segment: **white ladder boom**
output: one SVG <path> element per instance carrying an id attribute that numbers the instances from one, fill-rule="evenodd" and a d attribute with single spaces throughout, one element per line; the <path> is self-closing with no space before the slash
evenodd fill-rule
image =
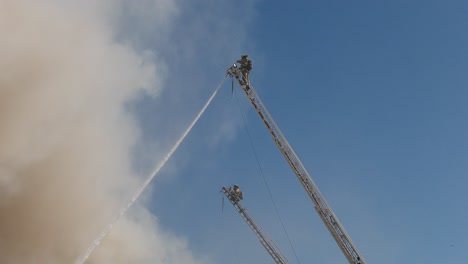
<path id="1" fill-rule="evenodd" d="M 227 70 L 227 74 L 237 80 L 242 90 L 243 90 L 256 111 L 266 126 L 278 148 L 288 163 L 314 204 L 317 212 L 347 259 L 350 264 L 366 264 L 356 247 L 340 222 L 311 178 L 309 174 L 280 130 L 256 93 L 249 81 L 246 83 L 241 79 L 242 73 L 235 63 Z"/>
<path id="2" fill-rule="evenodd" d="M 231 187 L 223 187 L 221 191 L 224 192 L 223 193 L 233 205 L 237 211 L 243 218 L 258 238 L 262 245 L 274 260 L 276 264 L 288 264 L 286 259 L 279 249 L 273 242 L 272 240 L 267 239 L 260 229 L 255 223 L 251 217 L 247 214 L 246 210 L 240 203 L 241 198 L 234 191 Z"/>

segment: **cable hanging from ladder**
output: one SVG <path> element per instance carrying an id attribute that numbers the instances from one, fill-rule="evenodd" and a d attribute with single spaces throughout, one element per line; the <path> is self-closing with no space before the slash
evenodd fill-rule
<path id="1" fill-rule="evenodd" d="M 313 202 L 317 212 L 346 258 L 350 264 L 367 264 L 363 258 L 340 222 L 313 181 L 309 174 L 288 142 L 251 85 L 249 78 L 250 69 L 246 63 L 247 56 L 242 55 L 241 60 L 236 61 L 241 65 L 233 64 L 226 72 L 226 74 L 237 81 L 255 110 L 263 121 L 279 150 L 293 171 L 299 181 Z"/>
<path id="2" fill-rule="evenodd" d="M 263 182 L 267 189 L 269 196 L 270 199 L 273 205 L 278 218 L 284 232 L 286 236 L 290 246 L 298 264 L 302 264 L 301 263 L 287 231 L 274 199 L 267 180 L 263 172 L 262 166 L 261 165 L 251 136 L 248 128 L 246 120 L 242 112 L 237 94 L 236 92 L 235 94 L 236 100 L 240 111 L 249 140 L 250 144 L 252 150 L 258 166 L 260 174 L 263 180 Z"/>

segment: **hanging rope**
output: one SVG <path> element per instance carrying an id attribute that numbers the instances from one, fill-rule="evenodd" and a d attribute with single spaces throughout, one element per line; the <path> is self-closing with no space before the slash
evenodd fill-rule
<path id="1" fill-rule="evenodd" d="M 249 131 L 247 125 L 247 123 L 241 109 L 239 100 L 236 92 L 234 90 L 234 92 L 236 99 L 244 124 L 250 143 L 251 147 L 257 163 L 260 173 L 260 174 L 267 189 L 269 194 L 270 200 L 271 200 L 276 212 L 278 218 L 282 226 L 284 233 L 285 233 L 288 240 L 290 246 L 293 252 L 298 263 L 300 264 L 300 261 L 297 255 L 295 250 L 288 233 L 283 222 L 278 209 L 274 200 L 272 194 L 265 176 L 261 165 L 255 148 Z"/>

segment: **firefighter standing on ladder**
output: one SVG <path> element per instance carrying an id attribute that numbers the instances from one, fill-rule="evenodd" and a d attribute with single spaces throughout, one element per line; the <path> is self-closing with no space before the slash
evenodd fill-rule
<path id="1" fill-rule="evenodd" d="M 242 74 L 243 81 L 248 87 L 249 81 L 249 74 L 252 69 L 252 61 L 249 59 L 247 54 L 243 54 L 239 60 L 236 62 L 240 63 L 240 68 L 239 68 Z"/>

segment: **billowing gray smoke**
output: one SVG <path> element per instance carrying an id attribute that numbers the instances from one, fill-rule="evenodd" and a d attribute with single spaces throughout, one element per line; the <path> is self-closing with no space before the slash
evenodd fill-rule
<path id="1" fill-rule="evenodd" d="M 144 89 L 152 89 L 151 94 L 157 94 L 159 85 L 158 66 L 128 46 L 113 41 L 112 31 L 96 7 L 81 8 L 66 1 L 35 1 L 1 0 L 0 5 L 0 152 L 0 263 L 42 263 L 55 264 L 72 263 L 89 245 L 142 180 L 131 175 L 130 154 L 132 147 L 138 139 L 139 132 L 130 115 L 125 113 L 124 104 Z M 140 206 L 132 209 L 132 216 L 125 216 L 91 257 L 89 263 L 199 263 L 186 248 L 185 242 L 158 229 L 153 216 Z"/>

